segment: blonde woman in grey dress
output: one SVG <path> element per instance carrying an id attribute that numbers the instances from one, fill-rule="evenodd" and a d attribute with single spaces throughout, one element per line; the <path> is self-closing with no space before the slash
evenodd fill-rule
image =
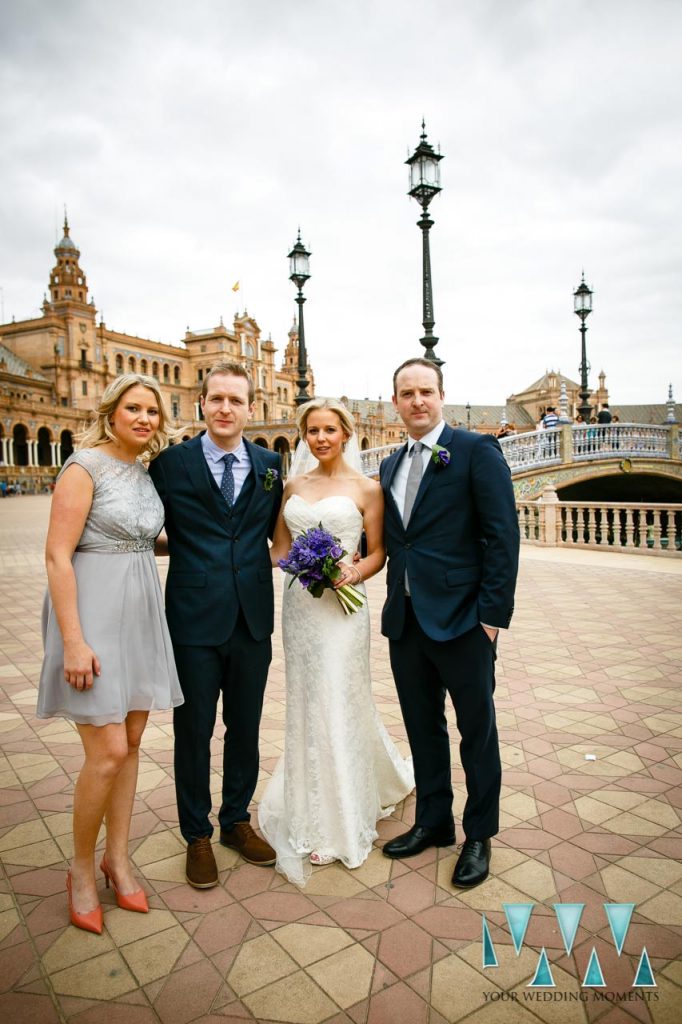
<path id="1" fill-rule="evenodd" d="M 163 508 L 143 462 L 152 458 L 168 444 L 167 417 L 157 381 L 149 377 L 128 373 L 114 380 L 104 392 L 95 424 L 81 436 L 79 448 L 66 462 L 55 485 L 46 548 L 48 587 L 43 616 L 44 658 L 39 687 L 37 717 L 64 716 L 74 721 L 84 747 L 85 759 L 75 787 L 73 818 L 74 854 L 67 880 L 71 924 L 101 934 L 103 923 L 95 872 L 95 847 L 102 822 L 106 821 L 106 849 L 100 865 L 108 887 L 111 882 L 119 908 L 147 913 L 147 899 L 132 871 L 127 848 L 137 779 L 139 745 L 150 711 L 182 704 L 153 550 L 155 539 L 163 526 Z"/>

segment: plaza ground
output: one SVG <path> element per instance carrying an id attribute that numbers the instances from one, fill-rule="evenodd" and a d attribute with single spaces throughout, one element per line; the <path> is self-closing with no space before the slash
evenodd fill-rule
<path id="1" fill-rule="evenodd" d="M 469 894 L 450 888 L 455 849 L 431 850 L 409 861 L 389 861 L 378 847 L 413 822 L 413 797 L 379 825 L 377 848 L 363 867 L 351 872 L 338 865 L 316 868 L 308 886 L 299 892 L 272 869 L 254 867 L 217 845 L 220 887 L 199 893 L 186 885 L 172 781 L 172 731 L 170 714 L 153 714 L 144 738 L 140 778 L 133 822 L 132 855 L 153 907 L 148 916 L 121 912 L 101 883 L 106 931 L 98 937 L 68 926 L 64 880 L 71 849 L 70 808 L 82 750 L 73 726 L 63 720 L 39 721 L 33 716 L 42 649 L 39 623 L 44 584 L 42 551 L 50 498 L 26 496 L 0 500 L 0 1019 L 11 1024 L 190 1024 L 243 1024 L 248 1021 L 312 1024 L 398 1024 L 578 1022 L 678 1024 L 682 1017 L 682 717 L 679 712 L 682 675 L 682 559 L 524 548 L 514 621 L 499 643 L 497 702 L 504 773 L 501 832 L 494 841 L 491 878 Z M 369 584 L 373 633 L 372 671 L 375 698 L 385 723 L 403 751 L 408 748 L 379 623 L 384 583 L 381 576 Z M 261 731 L 262 789 L 282 750 L 285 707 L 283 656 L 277 630 Z M 603 907 L 608 902 L 633 902 L 636 908 L 619 958 Z M 572 952 L 566 955 L 553 904 L 585 904 Z M 502 903 L 532 904 L 530 923 L 517 957 Z M 528 989 L 544 947 L 556 987 Z M 581 988 L 593 948 L 598 956 L 606 987 Z M 646 948 L 656 987 L 632 987 L 642 949 Z M 483 914 L 499 966 L 482 967 Z M 453 772 L 459 821 L 463 785 L 454 745 Z"/>

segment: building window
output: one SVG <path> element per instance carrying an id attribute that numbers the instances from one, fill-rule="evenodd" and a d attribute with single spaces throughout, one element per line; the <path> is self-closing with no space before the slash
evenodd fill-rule
<path id="1" fill-rule="evenodd" d="M 136 362 L 135 358 L 131 356 L 128 360 L 128 368 L 130 373 L 136 373 Z"/>
<path id="2" fill-rule="evenodd" d="M 159 373 L 159 369 L 158 364 L 155 360 L 152 365 L 152 376 L 156 378 L 158 381 Z"/>
<path id="3" fill-rule="evenodd" d="M 115 360 L 116 374 L 123 374 L 123 359 L 122 355 L 118 354 Z"/>
<path id="4" fill-rule="evenodd" d="M 284 387 L 283 394 L 283 398 L 284 402 L 288 402 L 288 389 Z"/>
<path id="5" fill-rule="evenodd" d="M 88 385 L 87 381 L 83 381 L 81 382 L 82 388 L 82 394 L 83 396 L 87 396 L 88 392 Z"/>
<path id="6" fill-rule="evenodd" d="M 148 373 L 148 367 L 147 360 L 143 359 L 141 361 L 140 368 L 140 372 L 145 375 Z"/>
<path id="7" fill-rule="evenodd" d="M 178 419 L 180 415 L 180 402 L 178 396 L 172 396 L 171 401 L 171 414 L 174 419 Z"/>
<path id="8" fill-rule="evenodd" d="M 163 379 L 164 383 L 170 383 L 170 369 L 168 364 L 164 364 L 163 369 Z"/>
<path id="9" fill-rule="evenodd" d="M 176 384 L 180 384 L 180 370 L 179 366 L 175 365 L 173 370 L 174 382 Z"/>
<path id="10" fill-rule="evenodd" d="M 198 367 L 197 372 L 197 379 L 198 383 L 203 381 L 203 369 Z"/>

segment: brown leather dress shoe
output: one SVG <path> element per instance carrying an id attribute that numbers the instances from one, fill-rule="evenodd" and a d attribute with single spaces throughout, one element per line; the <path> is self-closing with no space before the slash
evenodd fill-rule
<path id="1" fill-rule="evenodd" d="M 209 836 L 205 836 L 188 843 L 186 862 L 186 881 L 195 888 L 202 889 L 214 887 L 219 883 L 218 871 Z"/>
<path id="2" fill-rule="evenodd" d="M 237 850 L 246 861 L 252 864 L 260 866 L 270 866 L 275 864 L 276 858 L 275 851 L 266 841 L 256 834 L 249 822 L 240 822 L 235 824 L 231 830 L 220 830 L 220 841 L 221 845 Z"/>

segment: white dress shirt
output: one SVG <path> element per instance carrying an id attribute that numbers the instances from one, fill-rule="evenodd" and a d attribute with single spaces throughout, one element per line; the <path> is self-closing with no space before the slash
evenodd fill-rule
<path id="1" fill-rule="evenodd" d="M 203 453 L 210 471 L 220 490 L 225 465 L 223 459 L 227 452 L 212 441 L 207 431 L 201 438 Z M 234 481 L 234 502 L 236 503 L 247 476 L 251 468 L 251 461 L 243 437 L 238 446 L 231 452 L 235 457 L 232 466 Z"/>
<path id="2" fill-rule="evenodd" d="M 401 515 L 404 509 L 406 489 L 410 463 L 409 453 L 416 442 L 414 438 L 408 436 L 408 450 L 401 459 L 393 478 L 391 486 L 391 492 Z M 429 460 L 432 456 L 432 446 L 436 444 L 444 428 L 445 424 L 442 419 L 435 428 L 419 440 L 425 446 L 422 450 L 421 455 L 424 473 L 428 466 Z"/>

